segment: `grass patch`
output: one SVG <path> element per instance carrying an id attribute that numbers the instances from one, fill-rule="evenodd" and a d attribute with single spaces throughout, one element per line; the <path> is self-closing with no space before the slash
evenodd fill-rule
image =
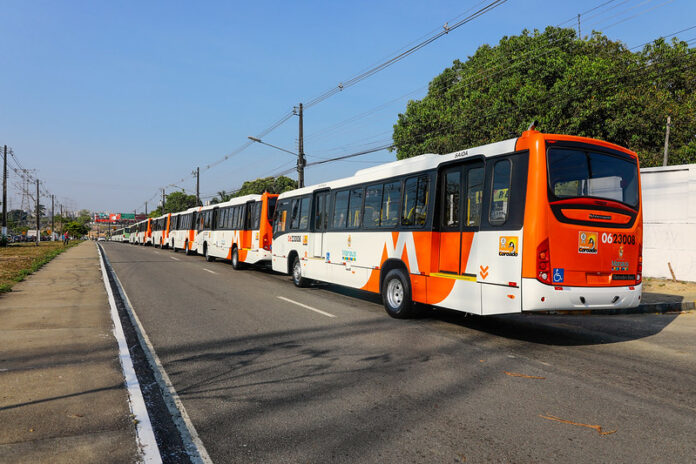
<path id="1" fill-rule="evenodd" d="M 78 245 L 82 241 L 71 241 L 68 246 L 63 246 L 62 242 L 43 242 L 37 247 L 35 243 L 26 243 L 12 244 L 6 247 L 0 248 L 0 293 L 10 292 L 14 284 L 22 281 L 29 275 L 38 270 L 43 266 L 61 253 L 68 249 Z"/>

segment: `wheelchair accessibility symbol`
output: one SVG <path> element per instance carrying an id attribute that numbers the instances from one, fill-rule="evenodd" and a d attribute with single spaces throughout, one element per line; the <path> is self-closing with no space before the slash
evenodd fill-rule
<path id="1" fill-rule="evenodd" d="M 564 280 L 564 269 L 562 268 L 554 268 L 553 270 L 552 279 L 554 283 L 562 283 Z"/>

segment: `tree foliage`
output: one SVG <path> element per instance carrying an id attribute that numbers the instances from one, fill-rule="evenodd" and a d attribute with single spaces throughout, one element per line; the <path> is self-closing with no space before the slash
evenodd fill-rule
<path id="1" fill-rule="evenodd" d="M 265 192 L 274 193 L 281 193 L 298 188 L 297 187 L 297 181 L 296 181 L 285 176 L 281 176 L 277 177 L 271 177 L 261 178 L 251 181 L 245 181 L 240 189 L 231 196 L 236 197 L 252 194 L 261 194 Z"/>
<path id="2" fill-rule="evenodd" d="M 149 214 L 149 217 L 157 217 L 163 215 L 161 214 L 183 211 L 192 207 L 196 206 L 196 195 L 188 195 L 183 192 L 172 192 L 165 197 L 164 212 L 161 205 Z"/>
<path id="3" fill-rule="evenodd" d="M 540 121 L 538 127 L 542 132 L 587 136 L 609 141 L 629 148 L 639 153 L 642 166 L 661 165 L 667 115 L 671 115 L 670 164 L 696 162 L 696 52 L 686 43 L 675 39 L 670 43 L 660 39 L 635 52 L 599 33 L 579 40 L 573 30 L 549 27 L 542 33 L 525 31 L 519 36 L 503 37 L 497 46 L 483 45 L 464 62 L 457 60 L 430 82 L 427 95 L 421 101 L 410 101 L 404 114 L 400 114 L 394 128 L 393 138 L 399 160 L 429 152 L 446 153 L 517 136 L 534 120 Z"/>
<path id="4" fill-rule="evenodd" d="M 73 221 L 66 224 L 63 230 L 68 233 L 72 238 L 78 238 L 83 236 L 89 233 L 89 227 L 83 223 L 77 221 Z"/>

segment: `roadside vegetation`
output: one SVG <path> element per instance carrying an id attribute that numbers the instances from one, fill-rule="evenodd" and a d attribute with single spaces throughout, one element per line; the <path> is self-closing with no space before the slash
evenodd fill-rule
<path id="1" fill-rule="evenodd" d="M 64 246 L 61 240 L 53 242 L 47 241 L 42 243 L 37 247 L 35 243 L 21 243 L 11 244 L 6 247 L 0 248 L 0 294 L 11 291 L 13 285 L 20 282 L 64 251 L 81 243 L 81 241 L 71 241 L 69 245 Z"/>
<path id="2" fill-rule="evenodd" d="M 394 126 L 393 139 L 398 160 L 426 153 L 448 153 L 517 136 L 535 120 L 539 121 L 538 130 L 548 133 L 569 134 L 598 138 L 630 148 L 638 153 L 643 167 L 662 165 L 667 117 L 671 117 L 669 164 L 696 163 L 696 49 L 690 46 L 691 40 L 662 39 L 631 49 L 621 42 L 611 40 L 598 31 L 578 39 L 575 30 L 550 27 L 543 31 L 524 31 L 518 36 L 503 37 L 497 45 L 484 45 L 464 61 L 457 60 L 429 83 L 428 93 L 423 99 L 411 101 Z"/>

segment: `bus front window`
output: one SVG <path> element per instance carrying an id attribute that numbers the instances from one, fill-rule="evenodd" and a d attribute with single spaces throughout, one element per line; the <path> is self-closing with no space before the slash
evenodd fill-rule
<path id="1" fill-rule="evenodd" d="M 587 197 L 606 199 L 623 203 L 633 208 L 637 208 L 639 200 L 638 189 L 638 172 L 636 162 L 630 159 L 603 153 L 576 149 L 556 148 L 549 148 L 548 153 L 548 170 L 551 201 L 570 198 Z"/>

